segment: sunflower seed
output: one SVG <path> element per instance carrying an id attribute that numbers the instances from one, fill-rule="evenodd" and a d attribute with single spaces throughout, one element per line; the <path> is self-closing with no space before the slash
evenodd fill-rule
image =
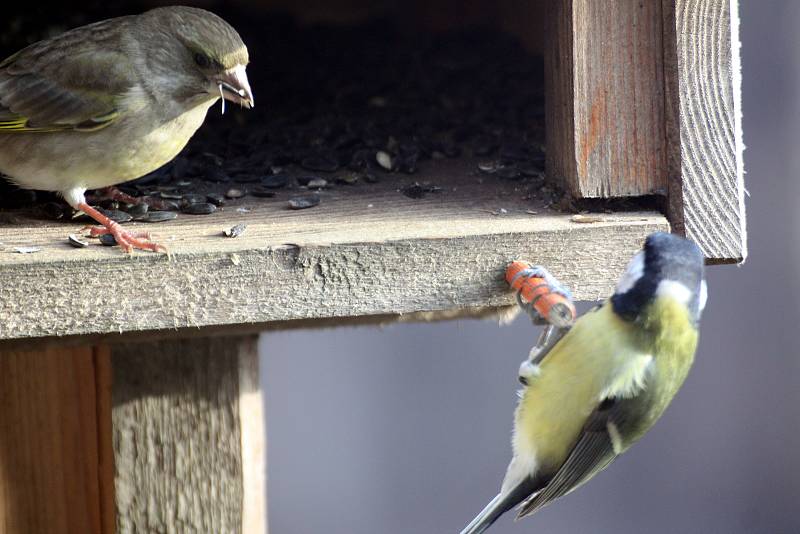
<path id="1" fill-rule="evenodd" d="M 384 169 L 390 171 L 393 169 L 394 161 L 390 154 L 384 151 L 378 151 L 375 156 L 376 162 Z"/>
<path id="2" fill-rule="evenodd" d="M 185 205 L 196 204 L 203 203 L 207 201 L 207 197 L 205 195 L 197 194 L 186 194 L 182 196 L 182 203 Z"/>
<path id="3" fill-rule="evenodd" d="M 113 221 L 122 224 L 130 221 L 134 218 L 130 214 L 123 211 L 114 209 L 115 210 L 104 210 L 101 212 Z"/>
<path id="4" fill-rule="evenodd" d="M 206 215 L 214 213 L 217 209 L 216 205 L 209 203 L 199 203 L 195 204 L 191 204 L 187 205 L 183 208 L 183 212 L 187 214 L 198 215 Z"/>
<path id="5" fill-rule="evenodd" d="M 265 187 L 274 189 L 286 187 L 289 181 L 289 177 L 285 174 L 276 174 L 262 177 L 261 181 L 261 185 Z"/>
<path id="6" fill-rule="evenodd" d="M 99 236 L 99 240 L 102 245 L 105 246 L 113 246 L 117 245 L 117 242 L 113 234 L 107 233 L 109 234 L 103 234 Z"/>
<path id="7" fill-rule="evenodd" d="M 217 206 L 221 206 L 225 204 L 225 197 L 218 193 L 209 193 L 206 198 L 211 203 Z"/>
<path id="8" fill-rule="evenodd" d="M 259 186 L 255 186 L 251 189 L 251 193 L 254 197 L 263 198 L 271 198 L 275 196 L 275 190 L 262 185 L 257 185 Z"/>
<path id="9" fill-rule="evenodd" d="M 321 200 L 320 196 L 314 194 L 291 198 L 288 202 L 289 209 L 296 210 L 311 208 L 320 204 Z"/>
<path id="10" fill-rule="evenodd" d="M 143 202 L 143 203 L 127 205 L 125 211 L 135 220 L 144 216 L 148 213 L 149 209 L 149 205 Z"/>
<path id="11" fill-rule="evenodd" d="M 149 211 L 148 213 L 139 219 L 144 222 L 155 223 L 167 221 L 175 219 L 179 215 L 174 211 Z"/>

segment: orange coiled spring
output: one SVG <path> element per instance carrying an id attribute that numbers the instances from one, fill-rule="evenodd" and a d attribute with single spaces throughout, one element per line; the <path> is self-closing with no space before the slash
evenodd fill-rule
<path id="1" fill-rule="evenodd" d="M 572 301 L 570 292 L 545 269 L 539 266 L 533 266 L 527 262 L 521 261 L 514 261 L 506 269 L 506 279 L 512 289 L 517 292 L 517 298 L 519 305 L 535 318 L 533 312 L 550 324 L 560 328 L 569 327 L 574 321 L 576 317 L 576 311 Z"/>

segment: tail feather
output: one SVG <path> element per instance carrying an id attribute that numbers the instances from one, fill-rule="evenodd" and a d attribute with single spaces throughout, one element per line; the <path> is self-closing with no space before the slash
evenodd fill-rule
<path id="1" fill-rule="evenodd" d="M 499 518 L 502 514 L 513 506 L 513 504 L 504 508 L 502 505 L 506 499 L 502 499 L 502 494 L 498 494 L 465 528 L 460 534 L 481 534 Z"/>
<path id="2" fill-rule="evenodd" d="M 529 497 L 539 489 L 540 485 L 538 480 L 530 477 L 526 477 L 515 486 L 500 493 L 478 514 L 460 534 L 481 534 L 487 529 L 503 514 L 522 502 Z"/>

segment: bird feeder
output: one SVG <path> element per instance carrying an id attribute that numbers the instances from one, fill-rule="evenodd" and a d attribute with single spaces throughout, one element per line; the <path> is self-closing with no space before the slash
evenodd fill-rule
<path id="1" fill-rule="evenodd" d="M 272 329 L 487 315 L 513 302 L 504 280 L 505 265 L 516 258 L 534 258 L 572 289 L 577 301 L 607 297 L 627 260 L 651 231 L 674 231 L 697 241 L 709 263 L 738 263 L 746 257 L 737 6 L 736 0 L 412 0 L 255 0 L 228 3 L 203 2 L 235 26 L 251 49 L 251 79 L 260 115 L 230 109 L 220 118 L 216 107 L 181 159 L 186 166 L 206 161 L 188 181 L 218 186 L 211 172 L 230 171 L 226 158 L 268 149 L 349 150 L 332 145 L 330 130 L 370 122 L 380 126 L 376 143 L 364 133 L 354 141 L 374 158 L 354 181 L 348 160 L 333 170 L 295 154 L 238 171 L 259 181 L 223 186 L 244 191 L 211 215 L 187 215 L 150 228 L 172 254 L 124 253 L 113 247 L 70 248 L 66 238 L 83 225 L 11 208 L 0 227 L 0 532 L 266 532 L 265 434 L 256 349 L 257 332 Z M 140 12 L 141 4 L 112 3 L 53 23 L 62 29 L 122 13 Z M 381 57 L 385 41 L 439 43 L 439 64 L 419 52 Z M 357 50 L 360 55 L 347 73 L 316 80 L 313 73 Z M 322 91 L 338 90 L 329 107 L 352 114 L 323 117 L 308 79 Z M 4 37 L 18 19 L 39 38 L 50 30 L 21 15 L 4 17 Z M 508 94 L 509 102 L 524 102 L 524 118 L 500 100 L 504 86 L 519 92 L 522 79 L 531 95 Z M 410 173 L 397 162 L 410 141 L 421 154 Z M 205 136 L 228 139 L 231 148 L 209 155 L 201 144 Z M 504 74 L 487 101 L 483 92 L 486 72 Z M 315 39 L 333 39 L 326 56 L 308 56 Z M 390 81 L 365 98 L 362 90 L 374 77 Z M 480 63 L 458 51 L 462 45 L 481 50 Z M 312 195 L 308 209 L 290 209 L 291 202 Z M 475 102 L 487 102 L 493 116 L 480 115 Z M 3 57 L 18 49 L 0 39 Z M 267 134 L 248 137 L 248 128 L 268 128 Z M 287 185 L 276 184 L 275 174 L 288 174 Z M 239 147 L 231 131 L 248 140 Z M 485 52 L 485 43 L 507 43 Z"/>

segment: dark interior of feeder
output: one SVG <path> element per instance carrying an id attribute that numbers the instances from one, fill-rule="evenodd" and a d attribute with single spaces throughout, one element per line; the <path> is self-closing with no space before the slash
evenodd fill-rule
<path id="1" fill-rule="evenodd" d="M 414 198 L 441 193 L 439 178 L 450 169 L 468 169 L 467 179 L 505 181 L 512 187 L 539 192 L 539 204 L 554 204 L 560 199 L 557 189 L 545 184 L 545 130 L 544 69 L 540 51 L 544 32 L 540 2 L 339 0 L 272 1 L 206 2 L 197 5 L 218 13 L 237 29 L 250 50 L 251 64 L 247 69 L 257 106 L 252 110 L 238 109 L 229 103 L 223 116 L 220 103 L 210 109 L 206 121 L 179 157 L 155 172 L 119 187 L 125 194 L 163 199 L 162 210 L 201 214 L 212 209 L 193 204 L 235 205 L 237 196 L 324 201 L 326 190 L 351 188 L 353 192 L 379 182 L 396 184 L 398 193 Z M 0 53 L 4 58 L 29 43 L 67 29 L 113 16 L 142 12 L 156 3 L 90 2 L 78 6 L 37 6 L 6 17 L 0 37 Z M 54 194 L 19 190 L 4 182 L 0 187 L 0 207 L 36 212 L 36 217 L 70 219 L 71 209 Z M 137 207 L 95 196 L 93 202 L 105 208 L 130 212 L 134 218 L 147 216 Z M 129 220 L 124 213 L 115 212 L 116 217 Z"/>

